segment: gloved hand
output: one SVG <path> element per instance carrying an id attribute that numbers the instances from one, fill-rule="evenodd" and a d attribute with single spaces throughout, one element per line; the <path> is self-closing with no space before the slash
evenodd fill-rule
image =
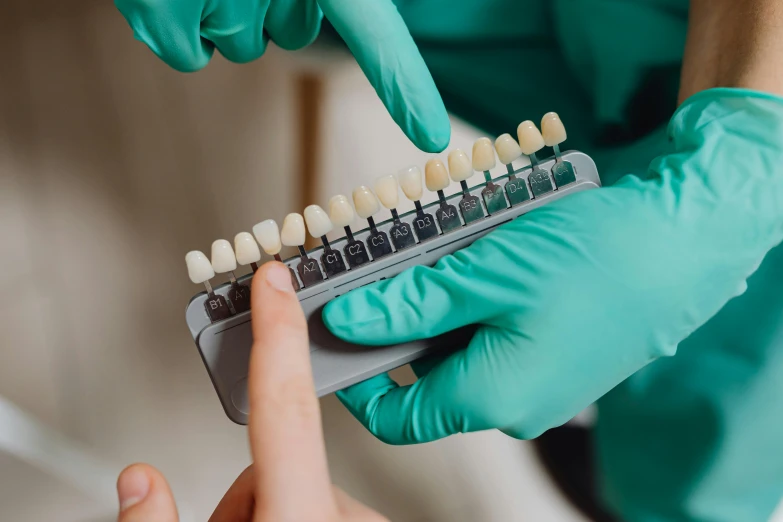
<path id="1" fill-rule="evenodd" d="M 394 445 L 430 441 L 455 433 L 497 428 L 514 437 L 531 438 L 569 419 L 650 361 L 674 354 L 679 343 L 746 288 L 746 279 L 756 270 L 766 253 L 783 239 L 783 99 L 749 90 L 712 88 L 688 99 L 670 121 L 671 153 L 654 159 L 644 180 L 630 174 L 611 187 L 575 194 L 520 217 L 461 251 L 440 260 L 434 268 L 416 267 L 394 278 L 352 291 L 327 305 L 322 316 L 334 335 L 351 342 L 378 346 L 428 337 L 474 322 L 481 325 L 469 345 L 450 355 L 418 364 L 419 381 L 403 388 L 383 374 L 338 393 L 340 400 L 375 436 Z"/>
<path id="2" fill-rule="evenodd" d="M 415 145 L 427 152 L 439 152 L 449 144 L 450 125 L 445 108 L 429 72 L 392 0 L 115 0 L 115 4 L 133 29 L 135 37 L 149 46 L 152 51 L 173 68 L 187 72 L 199 70 L 207 64 L 216 48 L 229 60 L 240 63 L 252 61 L 263 55 L 270 39 L 283 49 L 293 50 L 307 46 L 314 41 L 320 30 L 323 12 L 346 43 L 393 118 Z"/>

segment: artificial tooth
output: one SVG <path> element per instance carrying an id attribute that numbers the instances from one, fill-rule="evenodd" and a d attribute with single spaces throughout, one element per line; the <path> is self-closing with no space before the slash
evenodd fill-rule
<path id="1" fill-rule="evenodd" d="M 557 113 L 549 112 L 542 119 L 541 125 L 543 137 L 547 146 L 551 146 L 554 151 L 556 162 L 552 169 L 553 177 L 558 188 L 576 181 L 575 172 L 573 166 L 569 161 L 563 160 L 559 146 L 563 142 L 567 139 L 567 134 L 563 123 Z"/>
<path id="2" fill-rule="evenodd" d="M 522 152 L 516 140 L 509 134 L 506 133 L 498 137 L 495 142 L 495 148 L 500 162 L 507 166 L 509 174 L 513 173 L 513 168 L 512 163 L 522 155 Z"/>
<path id="3" fill-rule="evenodd" d="M 529 157 L 532 165 L 532 170 L 528 177 L 533 197 L 538 197 L 547 193 L 553 190 L 552 184 L 548 174 L 538 166 L 539 162 L 535 154 L 545 146 L 543 137 L 538 129 L 532 121 L 528 120 L 521 123 L 517 129 L 520 147 L 523 153 Z"/>
<path id="4" fill-rule="evenodd" d="M 437 192 L 439 200 L 439 207 L 434 214 L 439 223 L 442 232 L 445 233 L 459 228 L 462 224 L 460 220 L 455 207 L 447 202 L 443 189 L 449 186 L 450 182 L 449 174 L 444 162 L 437 158 L 431 158 L 425 165 L 425 182 L 429 191 Z"/>
<path id="5" fill-rule="evenodd" d="M 305 239 L 306 231 L 303 216 L 297 213 L 289 213 L 284 219 L 283 225 L 281 230 L 280 237 L 281 243 L 286 246 L 292 246 L 300 248 L 305 244 Z"/>
<path id="6" fill-rule="evenodd" d="M 495 142 L 495 147 L 499 160 L 506 165 L 508 176 L 508 181 L 504 186 L 509 202 L 512 206 L 522 203 L 530 199 L 530 195 L 525 180 L 517 177 L 512 163 L 522 156 L 522 152 L 517 142 L 511 135 L 506 133 L 498 137 Z"/>
<path id="7" fill-rule="evenodd" d="M 189 277 L 194 284 L 206 284 L 209 292 L 213 292 L 209 284 L 209 280 L 215 276 L 215 272 L 208 258 L 200 251 L 191 251 L 187 253 L 185 258 Z"/>
<path id="8" fill-rule="evenodd" d="M 347 242 L 343 251 L 350 267 L 355 268 L 369 261 L 369 257 L 364 243 L 355 239 L 352 232 L 350 225 L 354 220 L 356 215 L 347 197 L 343 195 L 336 195 L 331 198 L 329 202 L 329 211 L 330 217 L 334 226 L 342 226 L 346 232 Z"/>
<path id="9" fill-rule="evenodd" d="M 452 180 L 460 183 L 463 193 L 463 197 L 459 203 L 459 207 L 462 213 L 463 219 L 466 225 L 470 223 L 485 217 L 479 198 L 470 193 L 466 180 L 473 175 L 473 170 L 471 161 L 463 151 L 459 149 L 454 149 L 448 154 L 449 173 Z"/>
<path id="10" fill-rule="evenodd" d="M 408 199 L 415 202 L 420 200 L 423 195 L 422 172 L 417 166 L 412 166 L 401 170 L 398 174 L 398 181 L 403 192 Z"/>
<path id="11" fill-rule="evenodd" d="M 472 161 L 473 169 L 484 173 L 486 184 L 485 188 L 481 192 L 487 211 L 490 215 L 507 208 L 506 200 L 503 192 L 503 188 L 493 182 L 490 170 L 496 166 L 495 155 L 495 151 L 492 142 L 489 138 L 483 137 L 476 140 L 473 146 L 472 155 Z"/>
<path id="12" fill-rule="evenodd" d="M 389 209 L 397 208 L 399 201 L 399 192 L 397 179 L 395 178 L 393 174 L 388 174 L 378 178 L 374 185 L 375 193 L 383 206 Z"/>
<path id="13" fill-rule="evenodd" d="M 279 228 L 275 220 L 271 219 L 267 219 L 257 224 L 253 227 L 253 234 L 264 251 L 269 255 L 273 256 L 276 261 L 283 262 L 280 253 L 282 246 L 280 232 Z M 295 290 L 300 290 L 300 285 L 293 270 L 289 267 L 291 273 L 292 283 Z"/>
<path id="14" fill-rule="evenodd" d="M 207 291 L 207 298 L 205 302 L 205 310 L 212 323 L 232 316 L 232 312 L 223 296 L 215 294 L 209 280 L 215 276 L 215 272 L 210 261 L 202 251 L 192 251 L 187 253 L 185 258 L 189 276 L 192 282 L 196 284 L 204 284 Z"/>
<path id="15" fill-rule="evenodd" d="M 448 155 L 448 165 L 450 178 L 456 182 L 462 182 L 470 178 L 473 174 L 472 164 L 466 153 L 460 149 L 453 149 Z"/>
<path id="16" fill-rule="evenodd" d="M 224 239 L 219 239 L 213 242 L 212 247 L 211 263 L 216 273 L 228 273 L 231 287 L 227 294 L 229 307 L 233 307 L 235 313 L 240 313 L 248 310 L 250 306 L 250 296 L 248 287 L 239 285 L 233 272 L 237 267 L 237 260 L 233 249 L 230 243 Z"/>
<path id="17" fill-rule="evenodd" d="M 542 149 L 545 145 L 543 137 L 538 129 L 532 121 L 527 120 L 521 123 L 520 123 L 517 130 L 520 148 L 523 153 L 531 157 L 531 162 L 535 165 L 537 162 L 537 158 L 535 158 L 535 153 Z"/>
<path id="18" fill-rule="evenodd" d="M 366 219 L 370 218 L 380 210 L 380 205 L 376 196 L 369 187 L 364 186 L 360 186 L 353 190 L 352 196 L 357 215 L 362 219 Z"/>
<path id="19" fill-rule="evenodd" d="M 567 134 L 564 126 L 558 114 L 554 112 L 548 112 L 542 119 L 541 126 L 542 136 L 546 145 L 552 147 L 556 146 L 563 142 L 567 139 Z"/>
<path id="20" fill-rule="evenodd" d="M 490 138 L 482 137 L 477 139 L 474 143 L 472 151 L 472 162 L 473 170 L 485 173 L 495 167 L 496 163 L 495 156 L 495 151 Z"/>
<path id="21" fill-rule="evenodd" d="M 334 227 L 329 215 L 318 205 L 310 205 L 304 209 L 304 217 L 310 234 L 315 238 L 320 238 L 322 242 L 324 249 L 321 260 L 328 277 L 336 275 L 346 270 L 345 264 L 340 253 L 332 248 L 326 236 Z"/>
<path id="22" fill-rule="evenodd" d="M 293 246 L 298 248 L 300 255 L 301 261 L 297 268 L 304 287 L 310 286 L 323 280 L 323 275 L 317 261 L 309 257 L 304 247 L 306 231 L 303 216 L 297 213 L 290 213 L 285 217 L 280 235 L 282 244 L 286 246 Z"/>
<path id="23" fill-rule="evenodd" d="M 324 236 L 333 230 L 333 224 L 327 213 L 318 205 L 310 205 L 304 209 L 304 218 L 308 229 L 311 235 L 316 239 Z"/>
<path id="24" fill-rule="evenodd" d="M 439 233 L 432 216 L 424 212 L 420 200 L 423 194 L 421 170 L 417 166 L 412 166 L 402 170 L 398 174 L 398 179 L 403 192 L 409 200 L 413 201 L 416 208 L 416 216 L 413 221 L 413 227 L 420 242 L 424 241 L 438 235 Z"/>
<path id="25" fill-rule="evenodd" d="M 375 191 L 382 204 L 391 212 L 394 223 L 390 229 L 389 234 L 395 247 L 398 251 L 416 244 L 410 225 L 401 221 L 398 212 L 396 208 L 399 202 L 399 191 L 397 178 L 391 174 L 379 177 L 376 181 L 375 186 Z"/>
<path id="26" fill-rule="evenodd" d="M 237 262 L 241 265 L 251 265 L 253 272 L 257 271 L 258 267 L 257 263 L 261 260 L 261 255 L 258 244 L 251 234 L 247 232 L 239 232 L 234 239 L 234 246 Z"/>
<path id="27" fill-rule="evenodd" d="M 253 233 L 256 239 L 266 253 L 275 257 L 276 260 L 281 261 L 279 253 L 281 250 L 282 246 L 279 228 L 275 220 L 269 219 L 256 224 L 253 228 Z"/>
<path id="28" fill-rule="evenodd" d="M 233 272 L 237 266 L 235 254 L 230 243 L 226 240 L 222 239 L 218 239 L 212 243 L 212 250 L 211 263 L 216 273 L 226 273 Z"/>
<path id="29" fill-rule="evenodd" d="M 366 185 L 355 188 L 352 194 L 354 205 L 358 216 L 367 220 L 371 230 L 367 240 L 367 245 L 374 260 L 392 253 L 392 249 L 386 233 L 378 230 L 372 216 L 380 210 L 380 204 L 375 194 Z"/>

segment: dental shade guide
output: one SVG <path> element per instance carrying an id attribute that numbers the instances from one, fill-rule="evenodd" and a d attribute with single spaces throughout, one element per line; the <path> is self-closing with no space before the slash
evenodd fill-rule
<path id="1" fill-rule="evenodd" d="M 536 198 L 554 190 L 548 173 L 539 167 L 539 162 L 537 158 L 536 153 L 544 147 L 545 143 L 541 133 L 532 121 L 528 120 L 521 123 L 518 127 L 518 133 L 519 145 L 522 152 L 530 158 L 532 170 L 528 177 L 533 197 Z"/>
<path id="2" fill-rule="evenodd" d="M 397 179 L 393 174 L 388 174 L 377 178 L 375 185 L 375 193 L 383 206 L 390 210 L 394 223 L 391 228 L 389 234 L 396 250 L 399 251 L 412 246 L 416 244 L 416 240 L 409 224 L 401 221 L 396 208 L 399 202 L 399 192 Z"/>
<path id="3" fill-rule="evenodd" d="M 493 183 L 490 171 L 496 165 L 494 148 L 490 139 L 485 137 L 481 137 L 474 143 L 472 153 L 472 166 L 475 171 L 484 173 L 486 185 L 481 194 L 488 212 L 491 215 L 508 207 L 504 194 L 503 188 Z"/>
<path id="4" fill-rule="evenodd" d="M 253 234 L 257 241 L 268 255 L 272 256 L 276 261 L 283 262 L 280 253 L 282 245 L 279 228 L 276 222 L 272 219 L 268 219 L 256 224 L 253 228 Z M 296 291 L 300 290 L 300 285 L 294 270 L 289 266 L 293 286 Z"/>
<path id="5" fill-rule="evenodd" d="M 439 158 L 433 158 L 428 160 L 425 166 L 425 182 L 429 191 L 436 192 L 439 200 L 439 207 L 435 210 L 435 215 L 441 230 L 445 234 L 457 229 L 462 226 L 456 207 L 448 203 L 443 190 L 449 186 L 450 180 L 448 172 L 444 163 Z"/>
<path id="6" fill-rule="evenodd" d="M 513 162 L 522 156 L 522 152 L 516 140 L 507 133 L 498 137 L 495 142 L 495 147 L 499 160 L 506 165 L 508 176 L 508 180 L 504 187 L 508 199 L 511 207 L 525 202 L 531 199 L 530 193 L 525 180 L 516 176 L 516 172 L 514 169 Z"/>
<path id="7" fill-rule="evenodd" d="M 567 139 L 567 134 L 564 126 L 559 116 L 553 112 L 549 112 L 542 118 L 541 127 L 542 135 L 546 145 L 552 147 L 556 158 L 556 162 L 552 169 L 552 173 L 555 183 L 558 188 L 576 181 L 576 177 L 571 163 L 563 160 L 559 145 Z"/>
<path id="8" fill-rule="evenodd" d="M 416 209 L 416 215 L 412 223 L 416 234 L 420 242 L 430 239 L 440 235 L 432 215 L 425 213 L 420 201 L 423 193 L 422 182 L 422 173 L 418 167 L 413 166 L 402 170 L 398 174 L 398 181 L 403 192 L 409 200 L 413 201 Z"/>
<path id="9" fill-rule="evenodd" d="M 334 226 L 343 227 L 346 234 L 347 241 L 343 251 L 350 267 L 352 269 L 360 266 L 370 261 L 368 252 L 363 242 L 356 240 L 350 227 L 356 216 L 354 210 L 346 196 L 342 195 L 336 195 L 331 198 L 329 202 L 329 211 L 330 218 Z"/>
<path id="10" fill-rule="evenodd" d="M 231 287 L 227 295 L 228 304 L 234 314 L 247 311 L 250 307 L 250 293 L 249 288 L 238 284 L 234 271 L 237 269 L 237 262 L 235 254 L 229 242 L 223 239 L 213 241 L 212 248 L 211 262 L 215 273 L 220 274 L 228 273 Z"/>
<path id="11" fill-rule="evenodd" d="M 282 245 L 297 247 L 300 255 L 300 262 L 297 266 L 297 271 L 304 287 L 306 288 L 322 281 L 324 277 L 317 260 L 310 258 L 304 247 L 306 237 L 305 224 L 302 215 L 295 213 L 290 213 L 285 217 L 280 235 Z"/>
<path id="12" fill-rule="evenodd" d="M 318 396 L 323 396 L 436 352 L 446 353 L 468 343 L 476 327 L 463 328 L 441 336 L 390 346 L 364 347 L 343 342 L 332 335 L 321 320 L 324 305 L 336 297 L 418 265 L 434 266 L 442 257 L 462 249 L 505 223 L 569 194 L 600 187 L 600 180 L 594 162 L 584 153 L 558 150 L 566 135 L 557 126 L 563 124 L 548 114 L 542 122 L 543 134 L 526 127 L 534 139 L 523 136 L 521 148 L 509 134 L 498 137 L 493 146 L 507 173 L 490 179 L 495 160 L 490 140 L 477 139 L 470 162 L 463 152 L 452 163 L 453 179 L 465 182 L 474 171 L 482 171 L 487 182 L 470 188 L 464 183 L 462 191 L 452 195 L 443 194 L 451 182 L 445 163 L 436 157 L 427 162 L 424 179 L 429 190 L 438 194 L 437 201 L 423 205 L 422 173 L 416 166 L 401 170 L 395 179 L 385 176 L 374 185 L 377 195 L 365 186 L 354 191 L 355 212 L 346 196 L 335 196 L 329 200 L 328 217 L 321 207 L 311 206 L 301 214 L 289 214 L 280 230 L 272 219 L 253 226 L 253 234 L 265 253 L 290 267 L 297 295 L 308 323 L 312 372 Z M 220 241 L 212 264 L 202 252 L 192 251 L 185 258 L 191 282 L 205 285 L 206 290 L 191 298 L 185 318 L 227 416 L 237 423 L 246 424 L 248 415 L 247 376 L 252 334 L 249 311 L 231 314 L 229 298 L 237 286 L 248 290 L 253 271 L 213 288 L 210 283 L 216 272 L 226 273 L 231 280 L 237 263 L 251 266 L 259 256 L 242 232 L 234 240 L 236 255 L 228 242 Z M 463 222 L 455 205 L 467 197 L 476 201 L 482 217 Z M 413 243 L 391 245 L 392 229 L 400 224 L 407 224 L 415 235 Z M 416 208 L 408 213 L 397 212 L 396 182 Z M 561 175 L 554 187 L 549 173 L 568 163 L 575 179 L 569 182 Z M 540 161 L 536 155 L 541 139 L 555 148 L 555 157 Z M 308 252 L 304 250 L 305 223 L 310 234 L 321 239 L 322 245 Z M 392 219 L 376 222 L 373 218 L 380 209 L 379 198 L 386 208 L 395 209 Z M 283 261 L 279 254 L 283 244 L 299 247 L 300 255 Z M 358 230 L 349 228 L 356 215 L 368 220 L 369 228 Z M 372 239 L 384 238 L 385 249 L 371 257 Z M 334 270 L 328 253 L 339 255 L 344 270 Z M 344 228 L 345 236 L 330 240 L 325 237 L 330 230 Z M 530 180 L 534 174 L 536 190 L 531 197 Z M 531 156 L 531 166 L 526 165 L 523 152 Z M 292 268 L 298 268 L 303 286 Z"/>
<path id="13" fill-rule="evenodd" d="M 471 161 L 461 149 L 454 149 L 448 155 L 448 163 L 449 175 L 452 180 L 460 183 L 462 189 L 463 197 L 458 205 L 462 214 L 463 220 L 466 225 L 485 217 L 482 206 L 478 197 L 471 194 L 466 181 L 473 175 L 473 169 Z"/>
<path id="14" fill-rule="evenodd" d="M 347 270 L 346 266 L 339 251 L 335 250 L 331 247 L 326 235 L 334 229 L 333 224 L 330 218 L 324 210 L 319 205 L 311 205 L 304 209 L 304 216 L 308 231 L 316 239 L 320 238 L 322 242 L 324 252 L 320 259 L 328 278 L 333 277 Z"/>
<path id="15" fill-rule="evenodd" d="M 357 215 L 361 218 L 366 219 L 371 230 L 371 233 L 367 240 L 367 245 L 373 260 L 377 260 L 392 253 L 392 248 L 387 234 L 377 229 L 375 222 L 372 216 L 380 211 L 380 204 L 375 194 L 367 186 L 360 186 L 353 190 L 352 196 Z"/>

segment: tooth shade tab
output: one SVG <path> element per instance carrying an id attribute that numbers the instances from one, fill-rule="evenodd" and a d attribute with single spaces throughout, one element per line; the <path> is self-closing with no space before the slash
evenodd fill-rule
<path id="1" fill-rule="evenodd" d="M 502 164 L 507 165 L 518 159 L 523 154 L 517 142 L 510 134 L 506 133 L 498 137 L 495 142 L 495 147 L 498 158 Z"/>
<path id="2" fill-rule="evenodd" d="M 476 140 L 473 146 L 472 153 L 472 162 L 473 170 L 481 172 L 488 171 L 494 168 L 496 164 L 495 155 L 495 151 L 492 142 L 489 138 L 483 137 Z"/>
<path id="3" fill-rule="evenodd" d="M 469 179 L 473 174 L 472 164 L 466 153 L 460 149 L 453 149 L 448 155 L 448 162 L 450 178 L 457 183 Z"/>
<path id="4" fill-rule="evenodd" d="M 554 112 L 549 112 L 542 117 L 541 128 L 544 141 L 546 145 L 552 147 L 566 141 L 567 137 L 565 128 L 558 114 Z"/>
<path id="5" fill-rule="evenodd" d="M 390 174 L 379 177 L 376 181 L 374 186 L 376 195 L 385 208 L 389 209 L 394 209 L 398 206 L 399 200 L 399 193 L 397 180 L 393 174 Z"/>
<path id="6" fill-rule="evenodd" d="M 398 179 L 400 187 L 407 198 L 412 201 L 417 201 L 421 199 L 423 194 L 422 174 L 420 169 L 416 166 L 412 166 L 402 170 L 398 174 Z"/>
<path id="7" fill-rule="evenodd" d="M 226 239 L 218 239 L 212 243 L 212 250 L 211 261 L 213 268 L 216 273 L 226 273 L 236 270 L 237 266 L 236 258 L 231 244 Z"/>
<path id="8" fill-rule="evenodd" d="M 425 181 L 428 190 L 435 192 L 447 188 L 450 183 L 449 173 L 443 161 L 437 158 L 431 158 L 425 165 Z"/>
<path id="9" fill-rule="evenodd" d="M 256 224 L 253 228 L 253 233 L 256 239 L 266 253 L 273 256 L 279 254 L 282 247 L 279 228 L 275 220 L 269 219 Z"/>
<path id="10" fill-rule="evenodd" d="M 209 260 L 203 252 L 199 251 L 191 251 L 186 254 L 185 259 L 189 277 L 194 284 L 201 284 L 206 282 L 215 276 L 215 272 Z"/>
<path id="11" fill-rule="evenodd" d="M 252 263 L 256 263 L 260 261 L 261 255 L 258 244 L 251 234 L 247 232 L 239 232 L 234 239 L 234 246 L 237 262 L 241 265 L 248 265 Z"/>
<path id="12" fill-rule="evenodd" d="M 519 145 L 523 153 L 529 156 L 536 153 L 544 147 L 545 143 L 541 133 L 532 121 L 528 120 L 521 123 L 518 127 L 517 132 L 519 141 Z"/>
<path id="13" fill-rule="evenodd" d="M 305 229 L 305 224 L 302 215 L 295 213 L 290 213 L 285 217 L 280 236 L 282 244 L 286 246 L 293 246 L 298 247 L 304 245 L 306 232 Z"/>
<path id="14" fill-rule="evenodd" d="M 376 196 L 371 189 L 365 186 L 360 186 L 353 190 L 352 196 L 357 215 L 363 219 L 369 218 L 376 214 L 380 209 L 380 205 Z"/>
<path id="15" fill-rule="evenodd" d="M 309 233 L 315 238 L 320 238 L 333 230 L 333 224 L 327 213 L 318 205 L 310 205 L 304 209 L 304 217 Z"/>
<path id="16" fill-rule="evenodd" d="M 335 195 L 329 201 L 329 215 L 334 227 L 344 227 L 348 226 L 352 223 L 356 216 L 353 208 L 347 197 L 343 195 Z"/>

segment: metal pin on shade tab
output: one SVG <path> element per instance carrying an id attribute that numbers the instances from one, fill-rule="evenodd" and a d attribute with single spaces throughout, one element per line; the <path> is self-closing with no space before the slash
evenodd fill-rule
<path id="1" fill-rule="evenodd" d="M 354 210 L 346 196 L 342 195 L 336 195 L 331 198 L 329 202 L 329 215 L 334 226 L 343 227 L 346 234 L 347 241 L 343 251 L 350 267 L 355 268 L 364 264 L 370 261 L 369 255 L 363 242 L 355 238 L 350 226 L 356 216 Z"/>
<path id="2" fill-rule="evenodd" d="M 553 112 L 548 112 L 542 119 L 541 126 L 542 134 L 545 144 L 553 148 L 556 160 L 555 164 L 552 168 L 552 173 L 555 183 L 558 188 L 576 181 L 576 174 L 572 165 L 569 161 L 563 160 L 559 145 L 567 139 L 566 130 L 559 116 Z"/>
<path id="3" fill-rule="evenodd" d="M 439 158 L 432 158 L 425 164 L 425 180 L 428 190 L 437 193 L 439 200 L 439 206 L 434 213 L 442 231 L 445 234 L 462 226 L 456 207 L 448 203 L 443 190 L 449 186 L 450 182 L 449 174 L 445 165 Z"/>
<path id="4" fill-rule="evenodd" d="M 495 151 L 492 143 L 489 138 L 483 137 L 476 140 L 473 146 L 472 155 L 472 162 L 473 170 L 483 173 L 486 182 L 486 186 L 481 192 L 488 214 L 494 214 L 509 207 L 508 206 L 504 194 L 503 188 L 493 182 L 490 170 L 496 166 L 495 155 Z"/>
<path id="5" fill-rule="evenodd" d="M 396 250 L 401 250 L 407 248 L 416 244 L 416 240 L 413 234 L 411 227 L 408 223 L 401 221 L 396 208 L 399 203 L 399 191 L 397 178 L 392 174 L 388 174 L 378 178 L 375 183 L 375 192 L 382 205 L 390 210 L 394 223 L 390 229 L 389 234 Z"/>
<path id="6" fill-rule="evenodd" d="M 412 222 L 414 230 L 420 242 L 424 241 L 440 235 L 432 215 L 425 212 L 420 201 L 423 194 L 422 173 L 418 167 L 413 166 L 402 170 L 398 174 L 398 180 L 401 188 L 406 197 L 414 203 L 416 211 L 416 215 Z"/>
<path id="7" fill-rule="evenodd" d="M 326 235 L 333 230 L 333 224 L 327 213 L 319 205 L 311 205 L 304 209 L 304 216 L 308 231 L 315 239 L 320 238 L 323 245 L 323 253 L 321 257 L 321 262 L 328 278 L 334 276 L 342 272 L 346 271 L 346 266 L 339 251 L 333 249 L 327 239 Z"/>
<path id="8" fill-rule="evenodd" d="M 233 308 L 234 313 L 240 313 L 250 309 L 250 291 L 248 287 L 238 284 L 234 271 L 237 267 L 237 262 L 236 257 L 231 245 L 227 240 L 220 239 L 213 242 L 211 260 L 213 269 L 217 273 L 228 273 L 231 286 L 227 294 L 229 306 Z"/>

